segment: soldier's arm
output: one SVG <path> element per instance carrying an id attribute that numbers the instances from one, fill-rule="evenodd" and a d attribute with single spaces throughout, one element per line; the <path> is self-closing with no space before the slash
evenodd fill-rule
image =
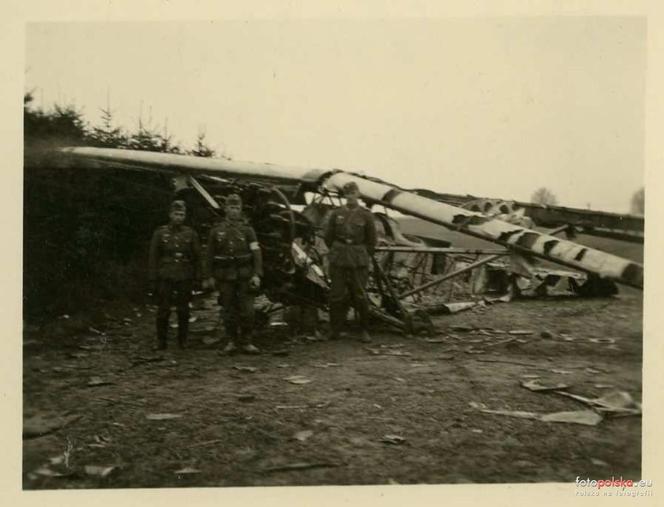
<path id="1" fill-rule="evenodd" d="M 149 280 L 153 282 L 157 280 L 157 271 L 159 256 L 160 234 L 159 230 L 156 230 L 153 234 L 150 245 L 149 254 L 149 261 L 148 270 Z"/>
<path id="2" fill-rule="evenodd" d="M 213 260 L 215 252 L 214 253 L 215 244 L 214 239 L 215 231 L 216 227 L 212 227 L 209 232 L 206 249 L 206 254 L 205 259 L 203 264 L 203 268 L 204 278 L 207 279 L 212 276 L 212 270 Z"/>
<path id="3" fill-rule="evenodd" d="M 256 233 L 252 227 L 247 227 L 247 239 L 249 243 L 249 247 L 251 251 L 253 257 L 254 271 L 255 274 L 262 278 L 263 276 L 263 269 L 262 254 L 259 243 L 257 239 Z"/>
<path id="4" fill-rule="evenodd" d="M 367 250 L 370 255 L 373 255 L 374 253 L 377 242 L 377 235 L 375 223 L 373 215 L 370 211 L 367 211 L 367 219 L 365 222 L 366 233 L 367 243 Z"/>
<path id="5" fill-rule="evenodd" d="M 337 212 L 333 211 L 328 214 L 327 221 L 325 225 L 324 236 L 324 240 L 328 248 L 331 248 L 334 240 L 334 226 L 336 214 Z"/>

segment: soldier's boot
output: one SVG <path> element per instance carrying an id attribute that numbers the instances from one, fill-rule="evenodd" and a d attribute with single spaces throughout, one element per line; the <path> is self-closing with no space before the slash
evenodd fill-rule
<path id="1" fill-rule="evenodd" d="M 228 341 L 226 345 L 219 353 L 223 355 L 228 355 L 233 353 L 237 351 L 237 347 L 235 342 L 237 341 L 237 331 L 233 330 L 227 329 L 226 334 Z"/>
<path id="2" fill-rule="evenodd" d="M 188 313 L 178 313 L 178 344 L 180 349 L 187 349 L 188 334 L 189 322 L 189 317 Z"/>
<path id="3" fill-rule="evenodd" d="M 344 311 L 343 305 L 335 303 L 331 303 L 329 313 L 330 327 L 329 331 L 325 337 L 329 340 L 338 340 L 341 336 L 341 330 L 344 317 L 343 311 Z"/>
<path id="4" fill-rule="evenodd" d="M 360 337 L 360 341 L 364 343 L 370 343 L 372 342 L 372 338 L 368 331 L 365 329 L 364 328 L 361 332 Z"/>
<path id="5" fill-rule="evenodd" d="M 253 334 L 251 329 L 245 328 L 241 330 L 242 336 L 242 351 L 249 354 L 259 354 L 260 350 L 253 343 Z"/>
<path id="6" fill-rule="evenodd" d="M 369 311 L 368 304 L 365 300 L 358 305 L 358 311 L 361 328 L 360 341 L 364 343 L 370 343 L 372 340 L 371 336 L 368 331 L 369 327 Z"/>
<path id="7" fill-rule="evenodd" d="M 155 348 L 157 350 L 163 350 L 167 349 L 167 343 L 168 321 L 168 316 L 166 315 L 165 317 L 160 315 L 157 318 L 156 326 L 157 330 L 157 344 Z"/>

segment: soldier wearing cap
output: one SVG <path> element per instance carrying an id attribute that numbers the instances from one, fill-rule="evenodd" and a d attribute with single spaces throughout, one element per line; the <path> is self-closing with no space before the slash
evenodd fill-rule
<path id="1" fill-rule="evenodd" d="M 184 201 L 176 200 L 170 205 L 169 224 L 159 227 L 152 236 L 149 255 L 149 278 L 153 286 L 152 291 L 157 298 L 158 308 L 156 321 L 158 349 L 166 349 L 167 342 L 168 323 L 172 304 L 176 306 L 178 319 L 178 343 L 181 349 L 186 347 L 190 312 L 189 307 L 194 281 L 199 280 L 202 269 L 199 235 L 191 228 L 185 225 L 186 207 Z"/>
<path id="2" fill-rule="evenodd" d="M 347 204 L 331 212 L 326 228 L 324 237 L 329 249 L 328 259 L 331 283 L 329 299 L 330 313 L 330 338 L 334 339 L 338 338 L 345 318 L 346 308 L 346 300 L 349 299 L 358 313 L 362 330 L 361 338 L 365 343 L 371 340 L 368 330 L 369 304 L 366 289 L 369 273 L 369 268 L 377 239 L 374 221 L 371 212 L 359 204 L 359 189 L 355 182 L 347 182 L 342 189 Z"/>
<path id="3" fill-rule="evenodd" d="M 236 351 L 238 346 L 246 353 L 259 353 L 258 349 L 252 342 L 254 311 L 254 302 L 253 291 L 258 289 L 263 272 L 261 251 L 254 229 L 242 218 L 242 202 L 239 195 L 233 194 L 226 197 L 225 208 L 226 218 L 209 232 L 205 269 L 205 287 L 218 286 L 225 330 L 229 340 L 222 352 L 228 354 Z"/>

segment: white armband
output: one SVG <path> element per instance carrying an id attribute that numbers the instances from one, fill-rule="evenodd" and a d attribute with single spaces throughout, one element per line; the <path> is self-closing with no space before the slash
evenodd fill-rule
<path id="1" fill-rule="evenodd" d="M 260 250 L 260 247 L 258 242 L 251 242 L 249 245 L 250 250 L 255 251 Z"/>

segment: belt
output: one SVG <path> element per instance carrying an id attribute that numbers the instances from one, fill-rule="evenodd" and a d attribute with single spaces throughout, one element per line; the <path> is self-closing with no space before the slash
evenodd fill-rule
<path id="1" fill-rule="evenodd" d="M 346 239 L 342 240 L 338 240 L 335 242 L 347 245 L 352 245 L 361 246 L 362 244 L 363 243 L 358 243 L 351 239 Z"/>
<path id="2" fill-rule="evenodd" d="M 253 256 L 252 254 L 247 254 L 240 256 L 214 256 L 214 260 L 220 263 L 229 263 L 227 264 L 235 263 L 242 264 L 250 262 Z"/>

